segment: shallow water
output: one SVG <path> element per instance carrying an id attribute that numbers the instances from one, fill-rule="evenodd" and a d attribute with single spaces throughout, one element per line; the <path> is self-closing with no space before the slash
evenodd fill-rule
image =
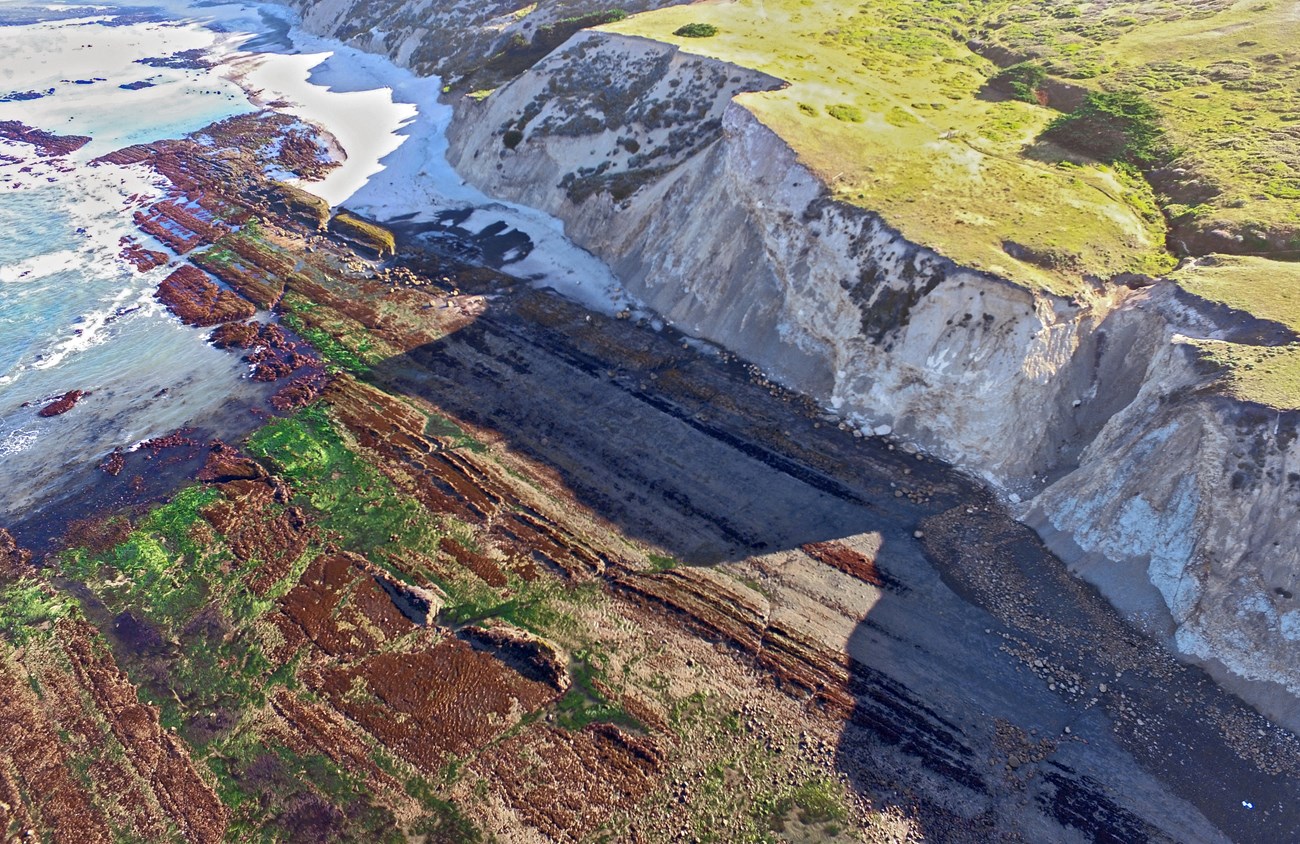
<path id="1" fill-rule="evenodd" d="M 129 234 L 151 249 L 167 250 L 134 229 L 130 213 L 162 192 L 147 168 L 90 164 L 92 158 L 128 145 L 182 136 L 233 115 L 271 107 L 325 128 L 341 146 L 344 163 L 320 183 L 302 185 L 332 202 L 382 219 L 431 220 L 455 208 L 471 233 L 500 230 L 531 247 L 509 252 L 505 269 L 608 311 L 629 304 L 606 267 L 564 239 L 561 224 L 537 211 L 494 202 L 462 182 L 444 159 L 451 108 L 438 102 L 440 81 L 413 75 L 378 57 L 300 32 L 287 8 L 252 4 L 198 4 L 166 1 L 146 6 L 0 3 L 0 120 L 17 120 L 46 132 L 91 136 L 90 144 L 63 159 L 40 158 L 30 145 L 0 141 L 0 482 L 0 525 L 18 520 L 89 477 L 107 452 L 190 425 L 217 435 L 249 425 L 244 408 L 267 388 L 251 381 L 237 356 L 207 346 L 207 330 L 183 327 L 151 297 L 169 267 L 141 275 L 119 257 L 120 238 Z M 36 413 L 50 399 L 74 388 L 88 394 L 70 413 L 45 420 Z"/>

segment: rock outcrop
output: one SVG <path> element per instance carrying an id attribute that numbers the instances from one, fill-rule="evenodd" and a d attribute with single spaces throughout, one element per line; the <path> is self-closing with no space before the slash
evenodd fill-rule
<path id="1" fill-rule="evenodd" d="M 234 321 L 248 319 L 257 312 L 254 305 L 233 292 L 223 289 L 209 279 L 201 270 L 189 265 L 183 265 L 170 274 L 158 287 L 156 297 L 185 324 L 195 326 L 212 326 Z"/>
<path id="2" fill-rule="evenodd" d="M 627 289 L 681 330 L 717 343 L 759 365 L 776 381 L 816 398 L 864 434 L 886 425 L 894 436 L 962 466 L 1002 491 L 1055 550 L 1138 623 L 1168 640 L 1265 711 L 1294 725 L 1300 678 L 1294 640 L 1300 636 L 1298 524 L 1291 514 L 1300 497 L 1294 417 L 1223 397 L 1211 388 L 1219 375 L 1184 339 L 1232 339 L 1259 326 L 1198 301 L 1168 281 L 1085 280 L 1075 297 L 1057 296 L 958 265 L 933 250 L 906 240 L 876 213 L 837 202 L 787 145 L 735 99 L 741 92 L 770 89 L 781 81 L 641 39 L 585 30 L 485 99 L 458 99 L 448 157 L 463 176 L 490 194 L 546 210 L 563 220 L 569 237 L 608 262 Z M 464 72 L 474 64 L 457 48 L 430 59 L 463 21 L 453 10 L 427 25 L 362 35 L 366 12 L 335 1 L 311 9 L 305 25 L 380 52 L 420 71 Z"/>
<path id="3" fill-rule="evenodd" d="M 67 392 L 45 405 L 38 411 L 38 415 L 46 418 L 64 414 L 72 409 L 86 395 L 83 391 L 74 389 Z"/>
<path id="4" fill-rule="evenodd" d="M 738 88 L 767 88 L 771 81 L 649 41 L 585 32 L 483 103 L 462 102 L 451 130 L 451 163 L 489 193 L 543 208 L 564 220 L 569 236 L 607 261 L 629 290 L 683 331 L 711 340 L 759 364 L 777 381 L 819 399 L 855 427 L 890 426 L 893 435 L 964 467 L 1005 492 L 1066 560 L 1148 630 L 1164 637 L 1272 714 L 1294 720 L 1300 673 L 1294 656 L 1300 613 L 1288 605 L 1297 585 L 1296 524 L 1289 516 L 1300 499 L 1300 477 L 1291 472 L 1294 418 L 1220 397 L 1208 389 L 1218 376 L 1183 339 L 1190 337 L 1231 338 L 1259 328 L 1255 321 L 1204 306 L 1169 282 L 1134 285 L 1093 281 L 1075 298 L 1056 296 L 957 265 L 932 250 L 907 241 L 875 213 L 834 201 L 784 142 L 730 96 Z M 637 106 L 665 102 L 656 79 L 688 98 L 695 128 L 715 127 L 649 173 L 622 140 L 646 131 Z M 634 105 L 611 114 L 607 89 L 580 96 L 570 76 L 621 67 L 622 86 L 640 97 Z M 692 97 L 691 79 L 727 79 L 726 97 Z M 590 192 L 572 187 L 591 178 L 589 158 L 607 163 Z"/>
<path id="5" fill-rule="evenodd" d="M 0 121 L 0 138 L 32 145 L 42 157 L 62 157 L 78 150 L 91 141 L 90 136 L 68 135 L 59 135 L 43 131 L 26 125 L 18 121 Z"/>

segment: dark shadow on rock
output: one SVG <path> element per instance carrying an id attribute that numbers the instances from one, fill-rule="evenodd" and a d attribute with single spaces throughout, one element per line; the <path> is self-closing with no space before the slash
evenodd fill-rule
<path id="1" fill-rule="evenodd" d="M 1300 742 L 1215 684 L 1201 669 L 1183 663 L 1122 619 L 1094 588 L 1073 577 L 1031 529 L 1013 520 L 991 497 L 974 488 L 965 504 L 920 520 L 921 542 L 886 541 L 879 564 L 910 588 L 906 593 L 884 594 L 850 638 L 850 688 L 855 702 L 841 741 L 839 762 L 858 788 L 878 801 L 906 800 L 932 840 L 966 842 L 1000 840 L 1127 842 L 1162 841 L 1287 841 L 1300 819 Z"/>
<path id="2" fill-rule="evenodd" d="M 782 677 L 782 659 L 797 661 L 795 687 L 848 715 L 834 761 L 856 789 L 936 841 L 1034 840 L 1039 841 L 1285 840 L 1298 819 L 1300 755 L 1295 740 L 1128 625 L 977 484 L 946 466 L 840 430 L 812 406 L 758 379 L 728 356 L 701 351 L 670 330 L 656 331 L 595 314 L 546 293 L 512 291 L 499 280 L 485 313 L 461 330 L 376 366 L 370 378 L 390 390 L 417 396 L 533 458 L 584 505 L 631 537 L 656 545 L 684 563 L 709 566 L 794 548 L 878 588 L 880 594 L 845 643 L 825 642 L 830 652 L 779 651 L 788 631 L 759 630 L 757 661 Z M 840 566 L 810 545 L 869 534 L 881 536 L 881 554 L 864 566 Z M 1237 743 L 1233 729 L 1263 737 L 1249 752 Z"/>
<path id="3" fill-rule="evenodd" d="M 443 339 L 384 362 L 372 371 L 371 379 L 389 389 L 425 399 L 448 414 L 506 439 L 512 448 L 551 468 L 576 499 L 632 537 L 657 545 L 682 563 L 712 564 L 864 532 L 873 520 L 868 510 L 837 480 L 784 455 L 758 437 L 750 438 L 728 426 L 728 404 L 740 413 L 747 401 L 769 400 L 771 426 L 811 426 L 807 418 L 790 406 L 774 401 L 736 365 L 728 365 L 681 345 L 681 335 L 640 328 L 605 317 L 596 317 L 549 294 L 529 293 L 516 301 L 519 309 L 493 304 L 481 318 Z"/>

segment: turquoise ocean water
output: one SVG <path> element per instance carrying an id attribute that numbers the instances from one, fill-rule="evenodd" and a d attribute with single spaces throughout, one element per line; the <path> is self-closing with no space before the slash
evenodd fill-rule
<path id="1" fill-rule="evenodd" d="M 240 358 L 206 345 L 207 331 L 181 326 L 151 296 L 168 267 L 141 274 L 120 258 L 120 238 L 130 234 L 154 247 L 134 229 L 130 213 L 159 191 L 148 170 L 91 164 L 93 157 L 128 144 L 184 135 L 225 117 L 254 109 L 240 89 L 213 69 L 156 67 L 139 61 L 195 49 L 223 57 L 264 26 L 253 7 L 232 6 L 203 11 L 115 6 L 85 9 L 80 16 L 69 6 L 0 4 L 0 120 L 15 120 L 53 133 L 90 135 L 92 143 L 65 158 L 42 158 L 31 145 L 0 141 L 0 526 L 26 519 L 79 483 L 93 482 L 95 467 L 108 452 L 191 425 L 219 434 L 223 415 L 232 415 L 267 388 L 250 381 Z M 74 388 L 88 394 L 72 412 L 46 419 L 36 413 L 50 399 Z M 144 80 L 148 87 L 122 88 Z"/>

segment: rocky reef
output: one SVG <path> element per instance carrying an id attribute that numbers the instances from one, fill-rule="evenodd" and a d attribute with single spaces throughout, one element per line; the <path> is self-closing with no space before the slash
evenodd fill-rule
<path id="1" fill-rule="evenodd" d="M 172 272 L 158 287 L 155 296 L 186 324 L 197 326 L 211 326 L 251 318 L 257 311 L 251 303 L 235 294 L 216 285 L 199 269 L 190 265 L 183 265 Z"/>
<path id="2" fill-rule="evenodd" d="M 38 415 L 42 417 L 51 417 L 63 414 L 71 410 L 85 395 L 83 391 L 75 389 L 67 392 L 47 404 L 38 411 Z"/>
<path id="3" fill-rule="evenodd" d="M 61 157 L 76 151 L 90 142 L 91 138 L 87 136 L 69 135 L 59 135 L 28 126 L 18 121 L 0 121 L 0 138 L 29 144 L 35 147 L 39 155 L 46 157 Z"/>

